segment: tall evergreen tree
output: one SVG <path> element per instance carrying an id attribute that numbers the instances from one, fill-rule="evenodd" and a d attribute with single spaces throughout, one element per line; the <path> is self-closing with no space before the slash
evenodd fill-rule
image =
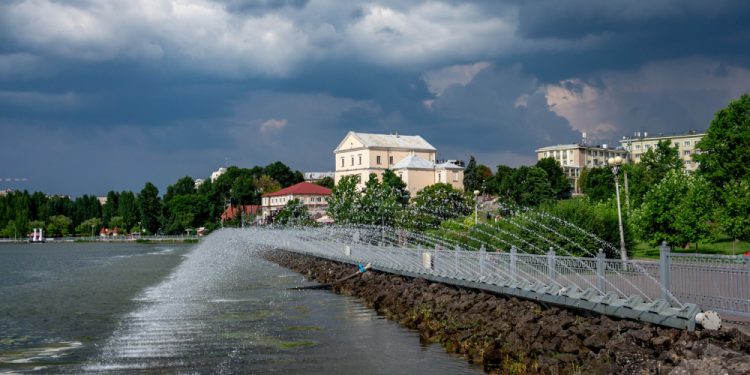
<path id="1" fill-rule="evenodd" d="M 160 227 L 161 213 L 162 211 L 161 202 L 158 195 L 158 189 L 151 182 L 147 182 L 144 187 L 138 195 L 138 203 L 142 225 L 142 227 L 152 234 L 157 233 Z"/>
<path id="2" fill-rule="evenodd" d="M 464 191 L 468 192 L 472 192 L 476 190 L 480 190 L 482 186 L 482 178 L 475 159 L 474 156 L 470 156 L 470 159 L 464 172 L 464 180 L 463 178 Z"/>

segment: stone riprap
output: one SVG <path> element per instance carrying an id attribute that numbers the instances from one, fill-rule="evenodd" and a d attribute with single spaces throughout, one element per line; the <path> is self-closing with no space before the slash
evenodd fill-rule
<path id="1" fill-rule="evenodd" d="M 689 332 L 659 327 L 644 323 L 588 314 L 459 287 L 373 271 L 362 275 L 334 285 L 333 292 L 359 297 L 366 304 L 385 316 L 419 332 L 423 342 L 439 343 L 448 351 L 462 354 L 471 362 L 482 365 L 488 373 L 551 373 L 706 374 L 750 374 L 750 338 L 735 329 L 731 330 Z M 305 275 L 309 279 L 321 283 L 330 283 L 350 275 L 358 270 L 355 266 L 279 250 L 264 253 L 266 259 Z"/>

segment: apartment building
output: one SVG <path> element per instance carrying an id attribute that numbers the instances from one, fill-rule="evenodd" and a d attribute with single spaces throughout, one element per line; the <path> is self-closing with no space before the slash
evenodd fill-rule
<path id="1" fill-rule="evenodd" d="M 582 168 L 592 168 L 606 165 L 608 158 L 619 156 L 623 158 L 627 158 L 627 150 L 619 148 L 609 148 L 606 144 L 602 145 L 589 145 L 584 142 L 581 143 L 557 145 L 553 146 L 543 147 L 536 150 L 537 160 L 551 157 L 558 161 L 570 181 L 573 188 L 573 194 L 581 194 L 580 187 L 578 182 Z"/>
<path id="2" fill-rule="evenodd" d="M 630 163 L 639 163 L 644 153 L 651 149 L 657 147 L 659 141 L 668 140 L 678 149 L 679 157 L 683 162 L 685 170 L 694 171 L 698 168 L 698 163 L 693 160 L 693 155 L 701 151 L 695 147 L 706 133 L 702 132 L 691 131 L 684 134 L 672 134 L 666 135 L 660 133 L 656 135 L 649 136 L 648 132 L 636 132 L 633 137 L 624 137 L 619 141 L 623 148 L 628 151 Z"/>
<path id="3" fill-rule="evenodd" d="M 439 182 L 451 184 L 454 188 L 463 189 L 463 168 L 452 161 L 440 162 L 436 159 L 437 150 L 420 136 L 375 134 L 361 133 L 350 131 L 334 150 L 336 167 L 335 172 L 335 181 L 337 185 L 343 176 L 360 175 L 359 187 L 362 188 L 372 172 L 380 178 L 386 169 L 390 169 L 402 178 L 412 196 L 425 187 Z"/>

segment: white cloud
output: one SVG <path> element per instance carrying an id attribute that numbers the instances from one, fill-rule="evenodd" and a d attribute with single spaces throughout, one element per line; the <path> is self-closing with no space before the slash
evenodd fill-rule
<path id="1" fill-rule="evenodd" d="M 617 139 L 637 130 L 668 133 L 707 129 L 714 113 L 750 88 L 750 70 L 735 66 L 730 66 L 705 58 L 689 58 L 685 59 L 651 62 L 634 71 L 609 71 L 600 73 L 587 80 L 575 78 L 562 81 L 558 84 L 545 86 L 544 90 L 550 109 L 568 120 L 573 128 L 596 140 Z"/>
<path id="2" fill-rule="evenodd" d="M 24 0 L 0 7 L 5 33 L 22 45 L 39 52 L 74 60 L 102 61 L 125 57 L 140 60 L 158 60 L 169 56 L 169 60 L 195 69 L 232 76 L 260 75 L 284 76 L 303 58 L 310 55 L 307 33 L 297 28 L 292 20 L 276 14 L 254 16 L 230 14 L 219 4 L 203 0 L 137 0 L 126 2 L 108 2 L 89 1 L 82 3 L 61 3 L 48 0 Z"/>
<path id="3" fill-rule="evenodd" d="M 492 55 L 511 46 L 515 26 L 512 21 L 482 13 L 481 9 L 469 4 L 454 6 L 442 3 L 430 2 L 402 11 L 379 5 L 372 5 L 366 8 L 364 15 L 346 30 L 349 47 L 357 51 L 360 56 L 374 62 L 385 65 L 423 64 L 444 58 L 449 55 L 452 59 L 475 58 L 479 55 Z"/>
<path id="4" fill-rule="evenodd" d="M 424 73 L 422 77 L 430 91 L 439 97 L 446 89 L 452 85 L 458 85 L 465 86 L 470 83 L 479 72 L 491 65 L 487 62 L 481 61 L 473 64 L 459 65 L 455 65 L 435 70 Z"/>
<path id="5" fill-rule="evenodd" d="M 0 6 L 0 30 L 7 37 L 30 52 L 77 61 L 105 61 L 119 59 L 131 59 L 137 61 L 159 61 L 204 72 L 234 77 L 262 76 L 283 77 L 294 73 L 302 64 L 326 59 L 353 58 L 368 63 L 386 66 L 409 67 L 414 64 L 431 66 L 459 61 L 471 61 L 498 54 L 513 47 L 516 13 L 497 15 L 489 14 L 470 4 L 453 5 L 437 2 L 408 6 L 365 5 L 317 0 L 311 0 L 304 9 L 290 8 L 269 11 L 233 13 L 223 4 L 207 0 L 142 0 L 120 1 L 88 0 L 65 2 L 50 0 L 19 0 Z M 362 17 L 350 17 L 361 9 Z"/>
<path id="6" fill-rule="evenodd" d="M 272 133 L 276 133 L 282 130 L 287 124 L 287 119 L 270 119 L 261 123 L 259 129 L 260 134 L 265 135 Z"/>

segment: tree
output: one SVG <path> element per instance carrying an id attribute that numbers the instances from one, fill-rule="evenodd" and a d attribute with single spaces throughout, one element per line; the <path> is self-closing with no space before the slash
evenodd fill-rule
<path id="1" fill-rule="evenodd" d="M 47 226 L 47 231 L 50 236 L 67 236 L 70 232 L 70 227 L 72 223 L 71 219 L 63 215 L 54 215 L 49 218 L 49 222 Z"/>
<path id="2" fill-rule="evenodd" d="M 139 215 L 138 208 L 135 195 L 129 191 L 124 191 L 119 194 L 118 214 L 123 220 L 123 224 L 122 228 L 126 230 L 133 227 L 139 220 Z"/>
<path id="3" fill-rule="evenodd" d="M 292 199 L 278 212 L 274 218 L 274 223 L 281 225 L 312 225 L 314 223 L 309 214 L 307 207 L 298 199 Z"/>
<path id="4" fill-rule="evenodd" d="M 110 229 L 115 230 L 113 229 L 118 229 L 119 233 L 122 234 L 126 232 L 128 228 L 122 216 L 115 216 L 111 218 L 109 223 Z"/>
<path id="5" fill-rule="evenodd" d="M 166 214 L 165 223 L 165 232 L 172 234 L 181 234 L 187 229 L 194 228 L 203 224 L 207 217 L 207 201 L 205 197 L 195 194 L 184 194 L 173 197 L 170 201 L 165 203 L 165 210 Z"/>
<path id="6" fill-rule="evenodd" d="M 399 202 L 399 192 L 385 183 L 380 183 L 376 174 L 372 173 L 369 177 L 362 195 L 357 199 L 354 221 L 361 224 L 393 226 L 395 222 L 397 213 L 403 207 Z"/>
<path id="7" fill-rule="evenodd" d="M 102 215 L 103 221 L 105 225 L 109 226 L 109 222 L 112 216 L 117 216 L 118 211 L 118 207 L 119 195 L 116 191 L 109 191 L 107 194 L 107 199 L 105 203 L 102 208 Z"/>
<path id="8" fill-rule="evenodd" d="M 554 199 L 554 193 L 548 181 L 547 174 L 542 168 L 524 166 L 515 169 L 509 178 L 504 179 L 501 190 L 505 192 L 510 200 L 522 206 L 536 206 L 540 204 Z"/>
<path id="9" fill-rule="evenodd" d="M 483 184 L 490 180 L 493 176 L 492 170 L 487 166 L 483 164 L 477 164 L 477 168 L 476 166 L 478 176 L 479 176 L 482 183 Z"/>
<path id="10" fill-rule="evenodd" d="M 481 188 L 483 182 L 474 156 L 470 156 L 470 159 L 464 172 L 464 180 L 463 178 L 464 191 L 468 192 L 472 192 Z"/>
<path id="11" fill-rule="evenodd" d="M 161 204 L 158 194 L 158 189 L 151 182 L 147 182 L 144 187 L 138 195 L 138 205 L 143 228 L 152 234 L 157 233 L 160 227 L 160 221 L 162 209 Z"/>
<path id="12" fill-rule="evenodd" d="M 750 241 L 750 177 L 742 180 L 734 180 L 725 184 L 722 190 L 723 198 L 720 200 L 724 203 L 719 205 L 718 214 L 722 230 L 729 236 L 735 239 Z"/>
<path id="13" fill-rule="evenodd" d="M 386 169 L 383 173 L 382 177 L 383 185 L 388 188 L 392 190 L 395 194 L 399 203 L 403 206 L 408 205 L 410 198 L 410 194 L 407 189 L 407 186 L 403 180 L 390 169 Z"/>
<path id="14" fill-rule="evenodd" d="M 569 198 L 571 194 L 571 184 L 566 175 L 563 168 L 555 158 L 550 157 L 539 160 L 536 164 L 536 167 L 540 168 L 545 171 L 546 174 L 554 195 L 558 199 Z"/>
<path id="15" fill-rule="evenodd" d="M 76 233 L 81 236 L 92 236 L 96 234 L 101 228 L 102 222 L 99 217 L 93 217 L 88 219 L 81 222 L 75 229 Z"/>
<path id="16" fill-rule="evenodd" d="M 507 192 L 502 191 L 501 186 L 503 185 L 503 181 L 511 176 L 514 170 L 513 168 L 505 165 L 497 165 L 497 171 L 493 177 L 485 182 L 485 191 L 491 193 L 497 194 L 503 197 L 507 197 Z"/>
<path id="17" fill-rule="evenodd" d="M 46 227 L 45 222 L 43 221 L 37 220 L 33 220 L 28 222 L 28 228 L 40 228 L 45 229 Z"/>
<path id="18" fill-rule="evenodd" d="M 677 147 L 672 146 L 672 142 L 667 139 L 659 142 L 655 148 L 650 148 L 641 156 L 641 162 L 637 165 L 636 169 L 642 169 L 642 175 L 639 183 L 645 186 L 653 186 L 659 182 L 671 171 L 678 171 L 683 169 L 683 165 L 682 161 L 679 157 L 679 152 Z"/>
<path id="19" fill-rule="evenodd" d="M 239 205 L 244 205 L 256 203 L 258 202 L 258 193 L 252 177 L 245 175 L 237 177 L 232 185 L 231 195 L 233 203 Z"/>
<path id="20" fill-rule="evenodd" d="M 335 185 L 335 181 L 333 177 L 327 176 L 315 182 L 315 184 L 332 189 Z"/>
<path id="21" fill-rule="evenodd" d="M 598 202 L 607 200 L 615 196 L 615 192 L 614 177 L 611 169 L 607 167 L 599 167 L 590 169 L 586 168 L 582 169 L 579 179 L 579 184 L 581 191 L 593 201 Z"/>
<path id="22" fill-rule="evenodd" d="M 282 188 L 280 183 L 269 176 L 265 175 L 261 175 L 261 176 L 254 179 L 254 184 L 261 194 L 276 192 Z"/>
<path id="23" fill-rule="evenodd" d="M 194 178 L 187 176 L 181 178 L 173 185 L 168 186 L 167 191 L 162 199 L 165 203 L 172 199 L 173 197 L 181 195 L 188 195 L 196 193 L 195 184 Z"/>
<path id="24" fill-rule="evenodd" d="M 341 178 L 339 182 L 332 190 L 332 194 L 327 199 L 328 206 L 327 211 L 328 215 L 338 223 L 352 223 L 356 214 L 355 209 L 361 194 L 357 190 L 357 185 L 359 182 L 359 175 L 349 175 Z"/>
<path id="25" fill-rule="evenodd" d="M 647 193 L 641 206 L 633 212 L 631 223 L 636 234 L 643 240 L 655 245 L 663 241 L 673 245 L 683 246 L 687 244 L 714 239 L 715 233 L 711 220 L 713 215 L 712 199 L 712 191 L 707 180 L 701 176 L 687 173 L 681 170 L 669 171 L 666 177 Z"/>
<path id="26" fill-rule="evenodd" d="M 418 192 L 414 199 L 410 210 L 404 214 L 407 216 L 402 225 L 409 227 L 422 229 L 430 227 L 435 227 L 445 220 L 465 216 L 471 213 L 474 208 L 473 198 L 466 193 L 454 189 L 451 185 L 443 183 L 438 183 L 427 187 Z"/>
<path id="27" fill-rule="evenodd" d="M 263 174 L 267 175 L 273 179 L 279 182 L 283 187 L 287 187 L 298 183 L 304 181 L 303 175 L 298 171 L 293 171 L 287 166 L 279 161 L 277 161 L 266 166 L 263 170 Z"/>
<path id="28" fill-rule="evenodd" d="M 702 150 L 693 157 L 700 164 L 698 170 L 703 176 L 717 188 L 720 188 L 732 180 L 742 180 L 750 177 L 750 97 L 747 93 L 732 102 L 725 108 L 716 113 L 705 136 L 697 143 L 696 148 Z"/>

